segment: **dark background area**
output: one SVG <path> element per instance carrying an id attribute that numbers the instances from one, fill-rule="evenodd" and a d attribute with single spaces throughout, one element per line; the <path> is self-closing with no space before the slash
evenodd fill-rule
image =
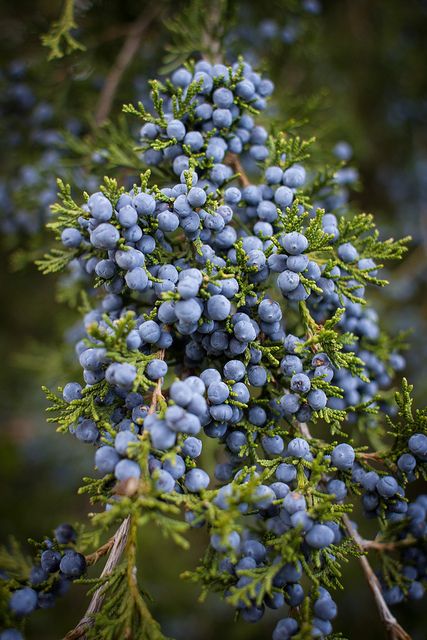
<path id="1" fill-rule="evenodd" d="M 248 0 L 232 3 L 239 17 L 229 45 L 232 52 L 251 52 L 278 86 L 272 108 L 276 121 L 305 112 L 308 104 L 315 102 L 311 122 L 302 132 L 319 136 L 317 146 L 329 152 L 338 140 L 347 140 L 354 148 L 353 165 L 359 169 L 361 187 L 351 198 L 360 210 L 374 212 L 385 236 L 413 235 L 409 256 L 402 265 L 392 265 L 387 274 L 393 285 L 375 298 L 384 326 L 390 330 L 412 329 L 407 356 L 407 376 L 416 386 L 417 405 L 425 404 L 427 385 L 427 303 L 426 292 L 427 266 L 427 3 L 420 0 L 376 2 L 365 0 L 323 0 L 319 16 L 300 11 L 300 2 L 258 2 Z M 2 491 L 0 518 L 0 541 L 4 543 L 11 532 L 19 540 L 42 537 L 62 521 L 82 521 L 90 509 L 85 497 L 75 495 L 81 478 L 92 465 L 92 452 L 72 438 L 55 433 L 54 425 L 46 425 L 41 384 L 53 387 L 69 379 L 74 366 L 72 344 L 63 338 L 78 319 L 78 313 L 55 299 L 55 278 L 41 276 L 31 264 L 16 271 L 17 256 L 41 246 L 44 236 L 2 234 L 0 263 L 2 307 L 0 389 L 0 484 Z M 78 36 L 88 50 L 48 64 L 39 39 L 59 13 L 62 4 L 45 0 L 0 3 L 0 54 L 3 71 L 16 59 L 26 61 L 33 92 L 54 105 L 58 129 L 70 117 L 88 118 L 94 112 L 99 89 L 123 42 L 122 28 L 150 6 L 148 2 L 82 2 L 77 14 Z M 194 567 L 204 545 L 196 532 L 190 552 L 180 551 L 146 531 L 141 542 L 141 581 L 154 598 L 153 610 L 167 633 L 181 640 L 224 638 L 266 638 L 272 627 L 273 614 L 257 626 L 233 622 L 233 612 L 213 596 L 203 606 L 197 602 L 198 589 L 179 580 L 181 571 Z M 345 569 L 346 590 L 338 597 L 339 615 L 335 629 L 349 637 L 371 639 L 384 637 L 375 608 L 356 561 Z M 119 113 L 121 104 L 138 98 L 142 86 L 160 64 L 169 38 L 162 15 L 147 31 L 135 60 L 122 79 L 115 101 L 115 114 Z M 51 610 L 37 612 L 30 621 L 28 639 L 52 640 L 63 636 L 84 611 L 84 588 L 78 586 Z M 21 165 L 36 161 L 30 144 L 10 148 L 2 143 L 1 174 L 6 181 L 12 179 Z M 425 640 L 427 624 L 424 602 L 400 606 L 395 612 L 417 640 Z M 275 20 L 280 32 L 287 26 L 297 25 L 301 34 L 291 45 L 279 37 L 268 40 L 260 36 L 260 26 L 265 19 Z M 26 130 L 25 118 L 16 113 L 12 121 L 1 126 Z M 166 16 L 180 11 L 185 2 L 163 3 Z"/>

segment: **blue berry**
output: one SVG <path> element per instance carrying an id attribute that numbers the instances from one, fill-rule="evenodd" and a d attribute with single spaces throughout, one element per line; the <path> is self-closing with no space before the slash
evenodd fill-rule
<path id="1" fill-rule="evenodd" d="M 139 478 L 141 474 L 141 470 L 138 464 L 131 460 L 126 459 L 122 459 L 115 467 L 115 475 L 118 481 L 127 480 L 131 478 Z"/>
<path id="2" fill-rule="evenodd" d="M 303 253 L 308 247 L 308 241 L 306 237 L 302 234 L 298 232 L 290 232 L 280 237 L 280 242 L 283 247 L 288 254 L 293 255 L 298 255 Z"/>
<path id="3" fill-rule="evenodd" d="M 414 470 L 416 466 L 416 460 L 413 455 L 406 453 L 400 456 L 397 462 L 398 467 L 403 473 L 408 474 Z"/>
<path id="4" fill-rule="evenodd" d="M 282 293 L 286 295 L 290 292 L 295 290 L 298 287 L 300 280 L 298 273 L 288 270 L 286 270 L 279 274 L 277 279 L 277 283 Z"/>
<path id="5" fill-rule="evenodd" d="M 140 325 L 138 330 L 141 338 L 144 342 L 149 343 L 154 343 L 158 342 L 161 334 L 161 330 L 159 326 L 154 320 L 149 320 L 144 322 Z"/>
<path id="6" fill-rule="evenodd" d="M 307 399 L 308 403 L 313 410 L 317 411 L 325 408 L 327 401 L 327 397 L 324 391 L 320 389 L 313 389 L 307 394 Z"/>
<path id="7" fill-rule="evenodd" d="M 386 499 L 390 498 L 396 494 L 398 489 L 398 484 L 396 480 L 391 476 L 382 476 L 378 481 L 376 487 L 378 492 L 382 497 Z"/>
<path id="8" fill-rule="evenodd" d="M 186 488 L 192 493 L 197 493 L 207 488 L 209 484 L 210 479 L 207 473 L 201 469 L 193 468 L 185 475 L 184 483 Z"/>
<path id="9" fill-rule="evenodd" d="M 24 638 L 20 632 L 18 630 L 14 629 L 7 629 L 0 633 L 0 640 L 24 640 Z"/>
<path id="10" fill-rule="evenodd" d="M 283 505 L 287 512 L 291 515 L 299 511 L 306 511 L 306 502 L 305 497 L 300 493 L 295 491 L 286 495 L 283 502 Z"/>
<path id="11" fill-rule="evenodd" d="M 290 456 L 300 458 L 305 458 L 309 455 L 310 451 L 309 445 L 307 441 L 301 438 L 293 438 L 289 443 L 287 447 L 287 454 Z"/>
<path id="12" fill-rule="evenodd" d="M 108 473 L 113 473 L 116 466 L 120 459 L 120 457 L 115 449 L 112 447 L 106 445 L 97 449 L 95 456 L 95 464 L 101 473 L 107 474 Z"/>
<path id="13" fill-rule="evenodd" d="M 47 573 L 52 573 L 58 570 L 61 558 L 61 554 L 58 552 L 51 549 L 46 549 L 48 550 L 43 551 L 41 555 L 41 561 L 40 559 L 41 566 Z"/>
<path id="14" fill-rule="evenodd" d="M 210 318 L 217 321 L 226 319 L 230 313 L 231 307 L 231 303 L 224 295 L 218 294 L 219 295 L 214 295 L 208 300 L 207 305 L 207 310 L 209 314 Z"/>
<path id="15" fill-rule="evenodd" d="M 321 549 L 326 547 L 333 543 L 334 539 L 334 534 L 332 530 L 327 526 L 323 524 L 315 524 L 308 532 L 305 537 L 305 540 L 308 545 L 316 549 Z"/>
<path id="16" fill-rule="evenodd" d="M 283 178 L 283 184 L 288 187 L 293 188 L 298 188 L 302 187 L 304 183 L 306 178 L 306 174 L 304 168 L 299 165 L 295 165 L 291 167 L 284 171 Z"/>
<path id="17" fill-rule="evenodd" d="M 274 198 L 277 205 L 283 209 L 284 208 L 289 207 L 292 203 L 294 196 L 293 192 L 289 187 L 285 186 L 281 186 L 275 191 Z M 296 252 L 300 253 L 301 251 Z"/>
<path id="18" fill-rule="evenodd" d="M 173 119 L 168 122 L 166 130 L 167 134 L 169 138 L 175 138 L 179 141 L 184 139 L 186 132 L 185 126 L 181 121 L 176 119 Z"/>
<path id="19" fill-rule="evenodd" d="M 267 381 L 267 372 L 265 368 L 261 366 L 257 365 L 253 365 L 248 368 L 248 377 L 249 383 L 253 386 L 257 387 L 261 387 L 265 385 Z"/>
<path id="20" fill-rule="evenodd" d="M 107 223 L 102 223 L 93 230 L 90 237 L 92 243 L 96 248 L 101 249 L 111 249 L 115 248 L 120 237 L 119 231 L 111 224 Z"/>
<path id="21" fill-rule="evenodd" d="M 101 193 L 98 193 L 91 196 L 88 201 L 88 206 L 92 216 L 97 220 L 101 222 L 105 222 L 112 218 L 113 209 L 109 200 Z"/>
<path id="22" fill-rule="evenodd" d="M 77 538 L 77 534 L 74 528 L 70 524 L 64 523 L 58 526 L 54 531 L 55 537 L 59 544 L 68 544 L 72 542 L 75 542 Z"/>
<path id="23" fill-rule="evenodd" d="M 183 455 L 188 456 L 192 458 L 196 458 L 199 457 L 202 451 L 202 442 L 197 438 L 189 436 L 184 442 L 182 446 L 182 451 Z"/>
<path id="24" fill-rule="evenodd" d="M 69 578 L 78 578 L 82 576 L 86 569 L 86 562 L 85 557 L 81 554 L 74 551 L 66 551 L 60 562 L 60 569 L 63 575 Z"/>
<path id="25" fill-rule="evenodd" d="M 36 608 L 37 604 L 37 592 L 29 587 L 24 587 L 13 592 L 10 598 L 9 604 L 10 608 L 15 615 L 20 616 L 24 616 L 29 614 Z"/>
<path id="26" fill-rule="evenodd" d="M 71 382 L 66 384 L 63 390 L 63 397 L 66 402 L 71 402 L 75 400 L 81 399 L 82 395 L 82 388 L 80 384 L 75 382 Z"/>
<path id="27" fill-rule="evenodd" d="M 72 228 L 67 228 L 62 231 L 61 236 L 61 240 L 65 247 L 70 248 L 75 248 L 79 247 L 82 241 L 82 236 L 79 230 Z"/>
<path id="28" fill-rule="evenodd" d="M 169 493 L 173 491 L 175 486 L 175 479 L 167 470 L 161 469 L 155 473 L 155 481 L 154 483 L 157 490 L 161 493 Z"/>
<path id="29" fill-rule="evenodd" d="M 114 445 L 116 450 L 119 454 L 124 456 L 127 454 L 129 445 L 132 443 L 136 443 L 138 440 L 137 436 L 129 430 L 123 430 L 116 434 Z"/>
<path id="30" fill-rule="evenodd" d="M 192 187 L 189 192 L 187 198 L 188 201 L 192 207 L 201 207 L 205 204 L 207 197 L 206 192 L 202 189 L 198 187 Z"/>
<path id="31" fill-rule="evenodd" d="M 299 626 L 297 621 L 293 618 L 287 617 L 289 618 L 284 618 L 278 621 L 273 632 L 272 640 L 289 640 L 298 632 Z"/>
<path id="32" fill-rule="evenodd" d="M 263 436 L 261 440 L 262 445 L 265 452 L 269 455 L 279 455 L 283 452 L 284 448 L 284 444 L 283 439 L 278 434 L 274 436 Z"/>
<path id="33" fill-rule="evenodd" d="M 346 471 L 350 470 L 354 464 L 355 456 L 354 448 L 346 443 L 341 443 L 334 448 L 331 454 L 331 458 L 332 464 L 341 470 Z"/>
<path id="34" fill-rule="evenodd" d="M 155 358 L 149 362 L 146 368 L 146 373 L 147 377 L 151 380 L 157 380 L 165 376 L 167 372 L 168 368 L 167 364 L 162 360 Z"/>
<path id="35" fill-rule="evenodd" d="M 344 243 L 338 247 L 337 252 L 339 257 L 345 262 L 349 263 L 358 260 L 359 255 L 355 247 L 350 243 Z"/>
<path id="36" fill-rule="evenodd" d="M 413 435 L 409 438 L 408 445 L 411 452 L 416 456 L 423 460 L 427 458 L 427 436 L 423 434 L 418 433 Z"/>
<path id="37" fill-rule="evenodd" d="M 293 375 L 291 379 L 290 386 L 291 390 L 300 393 L 308 393 L 311 387 L 311 383 L 309 378 L 306 374 L 302 373 L 298 373 Z"/>
<path id="38" fill-rule="evenodd" d="M 337 607 L 335 603 L 332 599 L 329 595 L 323 595 L 319 598 L 318 598 L 314 604 L 314 612 L 316 616 L 324 620 L 331 620 L 335 618 L 337 614 Z"/>
<path id="39" fill-rule="evenodd" d="M 31 568 L 30 577 L 30 582 L 32 586 L 36 586 L 46 581 L 48 577 L 48 572 L 45 570 L 40 566 L 35 566 Z"/>

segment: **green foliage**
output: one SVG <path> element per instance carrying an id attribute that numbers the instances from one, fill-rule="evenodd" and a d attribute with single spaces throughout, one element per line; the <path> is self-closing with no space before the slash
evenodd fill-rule
<path id="1" fill-rule="evenodd" d="M 58 196 L 59 202 L 55 203 L 51 208 L 54 218 L 47 226 L 55 235 L 56 239 L 59 239 L 62 231 L 68 227 L 77 227 L 77 221 L 78 217 L 87 213 L 73 200 L 71 193 L 71 186 L 59 179 L 57 180 L 59 191 Z M 79 249 L 53 247 L 50 252 L 45 254 L 42 259 L 36 260 L 36 264 L 43 274 L 56 273 L 64 270 L 71 260 L 79 254 Z"/>
<path id="2" fill-rule="evenodd" d="M 368 257 L 378 262 L 378 268 L 384 261 L 391 260 L 401 260 L 407 250 L 407 244 L 411 240 L 410 235 L 396 241 L 391 238 L 383 241 L 379 239 L 379 231 L 376 227 L 372 214 L 367 214 L 363 213 L 347 218 L 341 216 L 339 220 L 340 243 L 351 242 L 358 250 L 361 258 Z M 366 282 L 372 282 L 376 284 L 375 279 L 370 279 L 366 276 Z M 351 275 L 357 279 L 356 272 L 350 272 Z M 344 266 L 348 271 L 348 263 Z M 364 272 L 359 270 L 360 274 Z"/>
<path id="3" fill-rule="evenodd" d="M 408 441 L 411 436 L 417 433 L 427 435 L 427 408 L 413 408 L 414 401 L 412 395 L 414 387 L 403 377 L 401 391 L 396 391 L 395 396 L 395 400 L 398 410 L 396 417 L 392 418 L 386 415 L 386 423 L 389 434 L 393 436 L 394 440 L 391 452 L 383 455 L 388 462 L 396 462 L 400 455 L 408 451 Z M 427 465 L 424 463 L 418 463 L 415 469 L 415 474 L 427 480 Z"/>
<path id="4" fill-rule="evenodd" d="M 226 510 L 217 506 L 220 489 L 206 490 L 192 496 L 182 482 L 182 492 L 162 493 L 156 489 L 157 472 L 149 473 L 148 463 L 152 453 L 163 463 L 181 450 L 183 435 L 178 435 L 176 451 L 166 453 L 153 449 L 147 428 L 128 449 L 127 456 L 140 465 L 141 478 L 117 482 L 112 473 L 100 478 L 85 478 L 80 493 L 88 494 L 92 502 L 108 508 L 92 516 L 92 529 L 84 531 L 84 546 L 99 545 L 106 531 L 129 519 L 131 529 L 120 560 L 109 574 L 94 580 L 84 579 L 101 602 L 86 634 L 88 638 L 159 640 L 165 639 L 145 604 L 148 597 L 137 585 L 135 569 L 137 532 L 149 526 L 183 549 L 188 549 L 188 524 L 182 521 L 183 512 L 190 512 L 196 524 L 206 523 L 210 533 L 217 536 L 232 561 L 238 558 L 228 541 L 231 533 L 242 532 L 258 508 L 256 490 L 273 476 L 284 459 L 297 468 L 296 488 L 306 498 L 308 516 L 319 522 L 333 522 L 341 526 L 352 505 L 339 503 L 325 490 L 328 479 L 337 472 L 328 459 L 335 444 L 328 441 L 337 434 L 347 438 L 344 430 L 349 413 L 372 415 L 379 410 L 373 399 L 341 410 L 328 407 L 313 413 L 312 422 L 321 424 L 325 437 L 311 439 L 307 425 L 295 418 L 275 412 L 274 405 L 290 388 L 289 380 L 279 371 L 283 347 L 263 335 L 250 346 L 261 350 L 261 364 L 268 364 L 268 383 L 261 398 L 255 389 L 249 402 L 272 408 L 272 418 L 259 429 L 244 418 L 232 426 L 246 428 L 247 444 L 240 449 L 241 473 L 230 480 L 230 496 Z M 343 306 L 324 322 L 315 322 L 306 303 L 287 311 L 303 341 L 297 351 L 307 364 L 317 352 L 324 352 L 336 369 L 344 368 L 367 383 L 364 363 L 351 348 L 357 341 L 354 334 L 340 330 L 346 300 L 363 303 L 360 286 L 387 284 L 366 269 L 339 259 L 333 238 L 322 230 L 323 209 L 313 209 L 320 192 L 337 189 L 334 166 L 317 172 L 309 189 L 297 190 L 293 205 L 284 212 L 278 209 L 277 232 L 272 234 L 267 255 L 285 253 L 281 244 L 282 233 L 303 232 L 308 240 L 307 255 L 323 268 L 322 276 L 332 279 Z M 227 600 L 232 606 L 258 604 L 275 591 L 273 580 L 284 563 L 301 561 L 313 592 L 300 608 L 300 640 L 312 638 L 313 594 L 320 585 L 340 589 L 343 563 L 362 554 L 350 537 L 308 556 L 303 553 L 304 531 L 296 526 L 280 534 L 265 530 L 261 541 L 280 558 L 280 562 L 240 572 L 251 581 L 237 588 L 232 577 L 220 569 L 221 554 L 209 547 L 199 567 L 183 576 L 202 585 L 202 597 L 210 591 L 228 591 Z M 113 321 L 105 314 L 102 324 L 94 323 L 87 327 L 87 345 L 105 349 L 106 364 L 125 362 L 135 367 L 136 375 L 132 390 L 142 393 L 149 409 L 163 419 L 167 407 L 174 404 L 168 397 L 169 378 L 154 385 L 145 375 L 146 366 L 153 357 L 164 357 L 164 352 L 147 354 L 127 348 L 127 336 L 137 326 L 133 310 Z M 220 1 L 209 12 L 201 0 L 193 0 L 185 11 L 169 25 L 175 41 L 168 49 L 167 67 L 185 60 L 189 70 L 194 68 L 189 56 L 196 51 L 217 61 L 222 37 L 231 14 L 232 3 Z M 123 118 L 117 125 L 109 124 L 83 139 L 67 137 L 68 148 L 78 157 L 87 159 L 95 153 L 105 169 L 118 168 L 139 173 L 141 164 L 140 152 L 150 148 L 162 151 L 177 142 L 162 135 L 136 148 Z M 72 431 L 82 418 L 93 420 L 100 432 L 100 443 L 109 445 L 116 432 L 111 412 L 122 404 L 118 397 L 111 403 L 104 402 L 111 387 L 105 380 L 85 388 L 81 398 L 68 403 L 47 389 L 49 422 L 56 422 L 59 431 Z M 235 276 L 240 289 L 234 300 L 237 311 L 246 305 L 247 299 L 270 290 L 271 280 L 254 284 L 257 267 L 248 265 L 248 257 L 241 238 L 235 244 L 236 260 L 228 259 L 220 269 L 208 260 L 199 294 L 201 300 L 209 299 L 213 286 Z M 360 258 L 369 257 L 381 262 L 404 255 L 407 239 L 382 241 L 370 215 L 361 214 L 350 219 L 342 217 L 339 222 L 340 243 L 351 242 L 358 250 Z M 165 129 L 167 123 L 163 96 L 171 98 L 174 118 L 186 116 L 189 123 L 195 123 L 194 98 L 202 83 L 193 82 L 185 93 L 168 81 L 153 80 L 150 84 L 154 113 L 142 104 L 124 106 L 123 111 Z M 285 168 L 309 158 L 316 139 L 300 136 L 300 123 L 290 119 L 284 131 L 270 137 L 270 162 Z M 411 388 L 405 381 L 402 393 L 396 397 L 399 408 L 398 419 L 388 422 L 396 441 L 392 459 L 403 449 L 410 433 L 427 431 L 427 414 L 412 411 Z M 52 207 L 53 219 L 48 226 L 58 239 L 66 227 L 80 228 L 78 219 L 91 217 L 73 198 L 71 186 L 59 181 L 59 202 Z M 307 460 L 284 455 L 268 457 L 260 442 L 263 435 L 290 437 L 301 435 L 309 440 L 314 457 Z M 87 243 L 80 250 L 53 249 L 36 263 L 45 274 L 62 271 L 74 257 L 98 257 L 102 254 Z M 67 0 L 63 17 L 46 41 L 54 58 L 63 55 L 61 44 L 64 39 L 68 50 L 79 47 L 69 32 L 74 28 L 73 3 Z M 162 189 L 173 175 L 167 166 L 141 174 L 141 187 L 172 207 L 173 201 Z M 123 293 L 127 303 L 145 318 L 155 319 L 160 301 L 181 299 L 177 290 L 163 293 L 154 304 L 134 293 Z M 178 231 L 171 241 L 177 258 L 191 259 L 202 254 L 202 241 L 188 240 Z M 183 146 L 191 169 L 184 175 L 189 189 L 192 168 L 208 169 L 213 165 L 204 152 L 192 154 L 188 146 Z M 147 268 L 167 261 L 168 253 L 159 245 L 146 259 L 145 267 L 152 283 L 160 281 Z M 312 377 L 312 389 L 322 389 L 328 397 L 343 398 L 343 390 L 320 377 Z M 125 189 L 107 176 L 101 190 L 114 206 Z M 209 194 L 204 209 L 213 216 L 223 200 L 221 189 Z M 243 61 L 227 80 L 215 79 L 215 86 L 226 84 L 232 88 L 243 76 Z M 301 275 L 300 281 L 308 293 L 323 293 L 317 282 Z M 385 337 L 376 352 L 386 361 L 391 343 Z M 348 473 L 338 474 L 356 496 L 360 492 Z M 235 168 L 243 184 L 247 179 L 230 153 L 224 161 Z M 236 98 L 236 104 L 242 111 L 257 114 L 253 105 Z M 144 232 L 156 233 L 158 226 L 154 217 L 144 223 Z M 227 403 L 244 409 L 248 405 L 237 401 L 231 392 Z M 392 580 L 399 569 L 390 562 L 387 575 Z M 361 447 L 358 455 L 369 469 L 368 456 Z M 248 364 L 251 356 L 249 345 L 241 357 Z M 234 329 L 230 318 L 223 329 L 231 335 Z M 236 221 L 245 232 L 250 226 Z M 274 500 L 274 506 L 281 508 L 282 500 Z M 379 517 L 384 526 L 384 507 Z M 384 463 L 378 455 L 374 464 Z"/>
<path id="5" fill-rule="evenodd" d="M 308 150 L 315 141 L 314 137 L 307 140 L 302 139 L 297 135 L 289 135 L 288 131 L 282 131 L 270 139 L 270 160 L 272 164 L 281 166 L 283 170 L 296 163 L 300 163 L 310 157 Z"/>
<path id="6" fill-rule="evenodd" d="M 28 579 L 30 571 L 32 565 L 29 556 L 24 553 L 20 544 L 15 539 L 11 538 L 7 547 L 0 547 L 0 565 L 2 569 L 7 575 L 10 580 L 18 582 Z"/>
<path id="7" fill-rule="evenodd" d="M 47 253 L 41 258 L 35 261 L 35 263 L 41 272 L 45 275 L 61 272 L 63 272 L 67 266 L 78 254 L 78 250 L 74 249 L 64 249 L 53 247 L 49 253 Z"/>
<path id="8" fill-rule="evenodd" d="M 84 163 L 88 170 L 98 172 L 100 167 L 104 170 L 119 168 L 131 170 L 137 174 L 140 170 L 141 163 L 135 148 L 135 141 L 130 132 L 127 119 L 123 115 L 116 118 L 114 122 L 107 122 L 101 126 L 93 127 L 90 133 L 84 137 L 74 135 L 69 132 L 64 132 L 64 139 L 71 162 Z"/>
<path id="9" fill-rule="evenodd" d="M 363 373 L 364 364 L 362 360 L 351 351 L 343 351 L 347 345 L 354 344 L 356 337 L 350 333 L 338 333 L 336 328 L 342 317 L 345 312 L 345 308 L 340 308 L 321 326 L 317 325 L 312 319 L 305 302 L 301 302 L 300 305 L 301 314 L 307 335 L 309 336 L 301 348 L 311 347 L 315 351 L 320 351 L 325 353 L 335 367 L 339 368 L 343 367 L 347 369 L 354 375 L 360 376 L 362 380 L 367 381 L 366 377 Z M 334 393 L 338 390 L 334 388 Z"/>
<path id="10" fill-rule="evenodd" d="M 48 418 L 48 422 L 57 423 L 59 432 L 68 432 L 70 428 L 76 424 L 79 418 L 88 418 L 93 420 L 97 423 L 108 428 L 108 417 L 111 412 L 111 407 L 105 407 L 99 404 L 98 399 L 103 399 L 108 391 L 108 384 L 104 381 L 102 381 L 85 390 L 81 399 L 74 400 L 70 403 L 66 403 L 60 395 L 57 395 L 45 387 L 43 389 L 50 404 L 47 411 L 56 415 Z"/>
<path id="11" fill-rule="evenodd" d="M 49 60 L 60 58 L 71 53 L 76 50 L 85 51 L 86 47 L 75 39 L 71 32 L 77 28 L 74 16 L 75 10 L 75 0 L 64 0 L 64 7 L 60 17 L 57 21 L 53 23 L 49 32 L 42 36 L 42 44 L 50 49 Z"/>

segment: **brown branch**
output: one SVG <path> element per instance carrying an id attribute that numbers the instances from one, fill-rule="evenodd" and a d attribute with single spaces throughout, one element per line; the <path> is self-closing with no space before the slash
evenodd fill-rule
<path id="1" fill-rule="evenodd" d="M 384 458 L 379 454 L 381 453 L 371 452 L 358 452 L 356 457 L 368 460 L 372 460 L 379 463 L 383 463 L 384 465 Z"/>
<path id="2" fill-rule="evenodd" d="M 248 187 L 251 183 L 241 164 L 240 160 L 238 156 L 232 153 L 228 153 L 225 159 L 225 163 L 232 167 L 237 174 L 239 174 L 239 179 L 243 187 Z"/>
<path id="3" fill-rule="evenodd" d="M 92 553 L 86 556 L 85 555 L 86 563 L 89 566 L 94 565 L 100 558 L 109 553 L 114 543 L 115 539 L 115 535 L 113 535 L 108 541 Z"/>
<path id="4" fill-rule="evenodd" d="M 63 640 L 76 640 L 85 637 L 86 632 L 94 624 L 94 615 L 101 609 L 104 598 L 105 585 L 101 585 L 94 593 L 84 617 L 80 620 L 76 627 L 66 634 Z M 112 539 L 111 552 L 104 568 L 101 574 L 101 579 L 110 575 L 119 563 L 122 555 L 127 543 L 130 529 L 130 515 L 122 523 L 115 534 Z"/>
<path id="5" fill-rule="evenodd" d="M 361 545 L 363 549 L 368 550 L 372 549 L 381 552 L 393 551 L 396 549 L 404 547 L 411 546 L 415 543 L 414 539 L 410 537 L 404 539 L 392 542 L 382 542 L 379 540 L 371 540 L 361 539 Z"/>
<path id="6" fill-rule="evenodd" d="M 368 561 L 364 554 L 358 558 L 369 586 L 373 594 L 374 598 L 381 620 L 385 626 L 390 640 L 411 640 L 409 634 L 403 629 L 390 611 L 388 606 L 384 599 L 379 581 Z M 363 540 L 360 535 L 351 522 L 348 516 L 344 513 L 342 519 L 349 536 L 353 539 L 358 548 L 363 552 L 365 548 L 364 543 L 368 542 Z"/>
<path id="7" fill-rule="evenodd" d="M 144 11 L 131 27 L 128 28 L 127 36 L 112 68 L 107 77 L 99 97 L 98 104 L 95 113 L 95 121 L 97 125 L 102 124 L 108 117 L 111 110 L 115 95 L 122 77 L 127 68 L 132 61 L 138 50 L 144 32 L 161 10 L 161 3 L 152 3 L 148 11 Z"/>

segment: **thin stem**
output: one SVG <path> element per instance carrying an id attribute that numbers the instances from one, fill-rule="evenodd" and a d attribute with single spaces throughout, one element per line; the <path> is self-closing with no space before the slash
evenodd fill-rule
<path id="1" fill-rule="evenodd" d="M 381 620 L 385 626 L 388 636 L 392 640 L 411 640 L 409 634 L 403 629 L 390 611 L 388 606 L 384 599 L 379 581 L 365 555 L 361 555 L 359 560 L 369 586 L 373 594 L 374 598 Z M 366 543 L 355 528 L 348 516 L 344 513 L 342 519 L 349 536 L 353 539 L 358 548 L 363 552 L 365 548 L 363 543 Z"/>
<path id="2" fill-rule="evenodd" d="M 239 174 L 239 179 L 243 187 L 248 187 L 251 183 L 242 165 L 238 156 L 232 153 L 228 153 L 225 159 L 226 164 L 232 167 L 237 174 Z"/>
<path id="3" fill-rule="evenodd" d="M 138 50 L 142 36 L 147 28 L 158 15 L 161 10 L 161 3 L 152 3 L 149 10 L 142 13 L 132 26 L 128 29 L 127 36 L 112 68 L 107 77 L 100 95 L 95 113 L 95 121 L 97 125 L 101 124 L 108 118 L 118 86 L 124 73 L 132 61 Z"/>
<path id="4" fill-rule="evenodd" d="M 115 539 L 115 535 L 113 535 L 108 541 L 92 553 L 86 556 L 86 563 L 89 567 L 97 563 L 100 558 L 109 553 L 114 543 Z"/>
<path id="5" fill-rule="evenodd" d="M 396 549 L 413 545 L 416 541 L 411 537 L 409 537 L 404 539 L 392 542 L 382 542 L 379 540 L 371 540 L 361 539 L 361 544 L 364 550 L 375 550 L 381 552 L 393 551 Z"/>
<path id="6" fill-rule="evenodd" d="M 76 640 L 84 637 L 87 631 L 94 624 L 94 615 L 100 611 L 104 599 L 105 585 L 101 585 L 94 593 L 84 616 L 79 622 L 75 628 L 66 634 L 63 640 Z M 127 543 L 129 535 L 131 520 L 129 515 L 122 523 L 113 537 L 114 542 L 111 547 L 111 551 L 105 566 L 101 574 L 101 578 L 105 578 L 111 574 L 119 563 Z"/>
<path id="7" fill-rule="evenodd" d="M 356 456 L 362 459 L 371 460 L 372 460 L 379 463 L 383 463 L 384 465 L 384 460 L 380 453 L 372 452 L 358 452 Z"/>

